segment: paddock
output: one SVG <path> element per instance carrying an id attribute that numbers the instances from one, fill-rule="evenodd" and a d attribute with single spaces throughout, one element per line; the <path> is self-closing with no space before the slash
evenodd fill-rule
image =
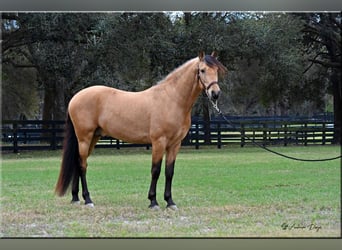
<path id="1" fill-rule="evenodd" d="M 183 147 L 178 157 L 174 185 L 174 196 L 177 197 L 179 210 L 175 211 L 163 207 L 158 212 L 147 209 L 146 200 L 150 175 L 150 151 L 143 148 L 95 149 L 94 153 L 89 159 L 89 184 L 96 199 L 96 208 L 90 208 L 80 205 L 71 205 L 68 197 L 59 198 L 54 195 L 54 185 L 59 169 L 61 151 L 26 151 L 18 154 L 6 153 L 2 155 L 2 185 L 1 208 L 2 218 L 1 237 L 178 237 L 337 237 L 341 237 L 341 183 L 341 175 L 340 160 L 321 163 L 297 162 L 281 158 L 254 147 L 224 146 L 220 150 L 213 146 L 202 146 L 200 151 L 190 147 Z M 277 147 L 278 151 L 294 156 L 310 158 L 321 158 L 338 155 L 341 147 L 328 145 L 322 146 L 299 146 Z M 165 182 L 161 177 L 159 188 L 162 191 Z M 162 192 L 158 196 L 162 200 Z"/>

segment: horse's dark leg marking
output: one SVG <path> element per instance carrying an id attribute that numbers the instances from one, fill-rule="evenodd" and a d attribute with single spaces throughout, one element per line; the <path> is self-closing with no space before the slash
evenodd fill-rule
<path id="1" fill-rule="evenodd" d="M 80 170 L 81 170 L 79 166 L 79 171 L 76 171 L 76 172 L 73 178 L 72 185 L 72 201 L 70 202 L 75 203 L 79 203 L 80 200 L 79 199 L 78 192 L 79 194 L 79 186 Z"/>
<path id="2" fill-rule="evenodd" d="M 84 169 L 80 167 L 79 171 L 74 177 L 73 185 L 72 190 L 72 194 L 73 198 L 72 199 L 72 203 L 80 201 L 79 200 L 78 196 L 79 188 L 79 179 L 81 179 L 82 189 L 82 197 L 84 198 L 85 202 L 85 204 L 93 204 L 92 200 L 90 199 L 90 195 L 88 190 L 86 178 L 86 168 L 83 170 Z M 89 156 L 92 152 L 97 142 L 100 138 L 100 136 L 95 134 L 90 144 L 88 155 Z"/>
<path id="3" fill-rule="evenodd" d="M 84 198 L 86 206 L 88 203 L 89 205 L 94 203 L 92 201 L 90 198 L 90 195 L 88 190 L 86 178 L 86 169 L 83 168 L 81 171 L 81 177 L 82 193 L 82 197 Z"/>
<path id="4" fill-rule="evenodd" d="M 166 165 L 165 172 L 165 179 L 166 177 L 165 188 L 164 199 L 167 203 L 167 207 L 175 207 L 176 204 L 173 202 L 172 197 L 171 186 L 172 188 L 172 181 L 174 173 L 174 170 L 175 160 L 170 163 Z"/>
<path id="5" fill-rule="evenodd" d="M 181 144 L 181 142 L 178 143 L 168 148 L 167 149 L 166 156 L 165 177 L 165 187 L 164 198 L 167 203 L 167 208 L 175 209 L 176 211 L 177 207 L 172 198 L 172 183 L 174 172 L 174 168 L 177 154 L 180 148 Z"/>
<path id="6" fill-rule="evenodd" d="M 91 153 L 90 145 L 92 141 L 94 138 L 94 133 L 90 131 L 87 135 L 83 136 L 82 140 L 80 141 L 79 139 L 79 145 L 80 165 L 81 167 L 80 172 L 80 176 L 82 188 L 82 196 L 85 200 L 85 204 L 92 207 L 93 203 L 91 199 L 90 200 L 90 195 L 88 189 L 86 177 L 87 169 L 87 156 L 88 158 L 90 151 Z"/>
<path id="7" fill-rule="evenodd" d="M 149 191 L 148 196 L 148 198 L 151 202 L 149 208 L 155 208 L 159 206 L 157 201 L 156 198 L 156 188 L 159 176 L 160 176 L 162 160 L 159 161 L 155 163 L 152 163 L 151 173 L 152 177 Z"/>

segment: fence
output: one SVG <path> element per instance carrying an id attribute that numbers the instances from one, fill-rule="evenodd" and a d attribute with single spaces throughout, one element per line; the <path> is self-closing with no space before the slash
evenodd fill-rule
<path id="1" fill-rule="evenodd" d="M 214 119 L 208 124 L 201 120 L 196 118 L 193 119 L 189 132 L 182 142 L 182 145 L 193 146 L 198 149 L 203 145 L 214 145 L 220 148 L 224 145 L 231 144 L 237 144 L 242 147 L 254 141 L 266 145 L 282 145 L 286 146 L 290 144 L 302 145 L 315 144 L 319 144 L 323 145 L 332 143 L 334 135 L 334 129 L 333 120 L 331 116 L 325 117 L 302 118 L 298 117 L 293 118 L 287 117 L 227 117 L 232 122 L 228 125 L 224 120 Z M 64 129 L 64 121 L 2 121 L 1 142 L 1 151 L 11 151 L 15 153 L 24 150 L 32 150 L 49 149 L 54 150 L 62 148 L 63 135 Z M 127 143 L 117 139 L 108 137 L 103 137 L 95 147 L 109 147 L 119 149 L 125 147 L 135 147 L 142 146 L 147 148 L 151 145 L 142 145 Z"/>
<path id="2" fill-rule="evenodd" d="M 183 142 L 183 144 L 194 145 L 198 148 L 202 145 L 206 144 L 206 136 L 204 131 L 210 131 L 210 140 L 209 144 L 216 145 L 220 149 L 222 145 L 231 144 L 238 144 L 242 147 L 252 142 L 256 142 L 265 145 L 282 145 L 286 146 L 290 144 L 302 145 L 315 144 L 319 144 L 323 145 L 332 143 L 334 139 L 334 125 L 332 119 L 325 120 L 314 118 L 310 119 L 296 118 L 288 119 L 290 118 L 245 118 L 227 117 L 231 121 L 228 125 L 224 120 L 212 120 L 209 129 L 205 129 L 205 123 L 202 121 L 194 121 L 188 135 Z"/>

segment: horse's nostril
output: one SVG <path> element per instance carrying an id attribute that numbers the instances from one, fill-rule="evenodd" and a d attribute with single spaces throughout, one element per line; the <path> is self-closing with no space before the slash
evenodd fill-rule
<path id="1" fill-rule="evenodd" d="M 219 97 L 220 92 L 217 92 L 213 91 L 212 94 L 212 98 L 213 100 L 217 100 Z"/>

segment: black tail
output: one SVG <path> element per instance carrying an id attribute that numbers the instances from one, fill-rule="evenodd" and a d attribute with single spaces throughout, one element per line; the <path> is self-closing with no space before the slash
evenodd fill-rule
<path id="1" fill-rule="evenodd" d="M 77 173 L 80 167 L 80 161 L 78 143 L 73 124 L 70 117 L 68 113 L 65 126 L 65 135 L 63 145 L 63 157 L 59 177 L 56 186 L 55 191 L 58 196 L 63 196 L 67 191 L 70 184 L 74 177 Z"/>

